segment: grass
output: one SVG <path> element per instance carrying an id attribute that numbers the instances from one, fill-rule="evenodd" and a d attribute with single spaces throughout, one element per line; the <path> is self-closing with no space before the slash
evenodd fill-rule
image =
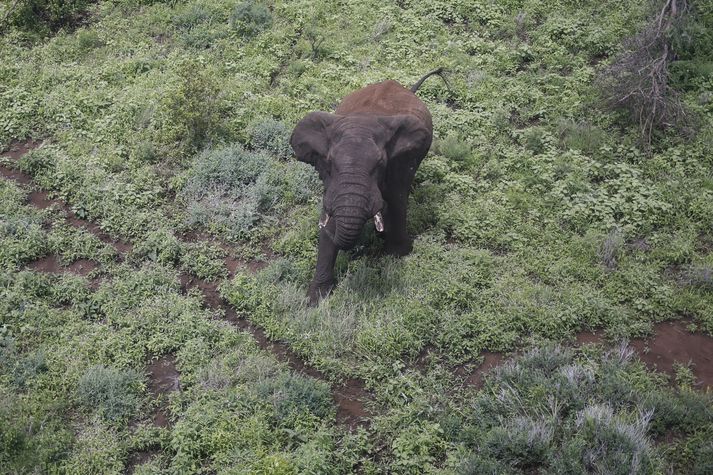
<path id="1" fill-rule="evenodd" d="M 68 203 L 76 216 L 97 223 L 110 237 L 134 243 L 126 258 L 88 232 L 68 226 L 54 209 L 39 211 L 26 203 L 28 189 L 0 180 L 0 397 L 0 465 L 18 473 L 47 469 L 70 473 L 120 473 L 141 450 L 156 452 L 135 473 L 349 473 L 548 473 L 616 470 L 637 465 L 639 473 L 705 473 L 710 467 L 711 399 L 690 390 L 691 375 L 682 367 L 672 388 L 626 352 L 567 348 L 578 331 L 597 329 L 611 342 L 648 335 L 658 322 L 687 316 L 700 331 L 713 334 L 713 300 L 710 281 L 713 203 L 711 82 L 705 67 L 675 70 L 682 100 L 700 119 L 698 135 L 657 134 L 650 150 L 641 150 L 638 127 L 599 105 L 594 78 L 621 50 L 621 41 L 641 30 L 647 17 L 648 4 L 509 1 L 481 4 L 463 1 L 334 3 L 115 0 L 80 6 L 87 12 L 63 27 L 7 24 L 0 38 L 0 149 L 31 137 L 45 141 L 16 164 L 38 186 Z M 293 125 L 308 111 L 329 110 L 349 91 L 391 77 L 409 86 L 426 71 L 443 66 L 451 89 L 438 80 L 427 81 L 419 92 L 434 116 L 435 142 L 417 175 L 409 210 L 409 231 L 416 237 L 413 254 L 398 260 L 383 255 L 381 239 L 367 229 L 355 250 L 338 257 L 336 292 L 315 309 L 303 299 L 315 265 L 321 185 L 314 170 L 293 160 L 287 141 Z M 180 273 L 217 283 L 226 302 L 273 338 L 280 339 L 337 385 L 358 376 L 372 393 L 370 426 L 350 432 L 334 422 L 336 409 L 325 384 L 292 371 L 222 319 L 198 293 L 181 291 Z M 154 428 L 149 414 L 159 402 L 146 387 L 145 364 L 168 353 L 176 356 L 182 390 L 165 396 L 172 426 Z M 484 350 L 522 353 L 486 378 L 483 389 L 465 387 L 456 369 L 474 366 Z M 93 281 L 71 274 L 47 275 L 27 270 L 28 263 L 55 255 L 63 266 L 84 258 L 100 264 Z M 260 272 L 239 271 L 229 279 L 225 256 L 268 260 Z M 707 32 L 706 0 L 700 0 L 690 31 Z M 705 63 L 706 45 L 696 39 L 682 60 Z M 212 238 L 189 243 L 184 236 L 207 235 Z"/>

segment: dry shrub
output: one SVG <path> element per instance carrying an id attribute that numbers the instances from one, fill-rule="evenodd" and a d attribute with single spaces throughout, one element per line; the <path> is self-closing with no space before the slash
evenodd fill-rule
<path id="1" fill-rule="evenodd" d="M 624 41 L 623 50 L 615 59 L 612 64 L 602 71 L 599 77 L 599 83 L 608 106 L 617 110 L 624 110 L 638 124 L 643 144 L 647 149 L 651 147 L 653 133 L 658 130 L 673 129 L 683 130 L 689 124 L 689 118 L 678 93 L 670 85 L 670 77 L 669 66 L 675 58 L 675 52 L 671 45 L 671 35 L 689 10 L 687 0 L 665 0 L 648 22 L 642 31 Z"/>

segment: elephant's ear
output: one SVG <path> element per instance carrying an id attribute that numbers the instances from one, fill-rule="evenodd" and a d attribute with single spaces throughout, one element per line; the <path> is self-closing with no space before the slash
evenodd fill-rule
<path id="1" fill-rule="evenodd" d="M 378 118 L 384 129 L 386 136 L 385 148 L 389 161 L 407 159 L 416 154 L 418 159 L 422 158 L 430 147 L 432 139 L 432 131 L 426 126 L 422 120 L 412 115 L 399 115 Z"/>
<path id="2" fill-rule="evenodd" d="M 290 139 L 290 143 L 296 155 L 299 160 L 317 167 L 320 159 L 324 159 L 327 155 L 329 147 L 329 138 L 326 128 L 336 120 L 335 115 L 324 112 L 312 112 L 298 122 L 294 130 Z"/>

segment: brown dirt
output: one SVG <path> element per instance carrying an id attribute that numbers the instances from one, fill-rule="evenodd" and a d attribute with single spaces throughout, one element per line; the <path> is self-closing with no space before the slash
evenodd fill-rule
<path id="1" fill-rule="evenodd" d="M 465 376 L 464 385 L 478 388 L 482 388 L 484 375 L 493 368 L 501 364 L 505 360 L 505 355 L 501 353 L 489 352 L 486 351 L 481 353 L 484 361 L 476 369 L 466 376 L 466 366 L 462 365 L 455 369 L 455 374 L 459 376 Z"/>
<path id="2" fill-rule="evenodd" d="M 166 355 L 147 365 L 147 370 L 149 377 L 149 389 L 154 396 L 158 398 L 165 394 L 180 390 L 180 386 L 179 373 L 176 368 L 175 359 L 174 355 Z M 158 427 L 167 427 L 171 424 L 166 411 L 165 403 L 157 408 L 152 417 L 154 425 Z"/>
<path id="3" fill-rule="evenodd" d="M 175 355 L 168 354 L 163 356 L 147 365 L 146 369 L 149 379 L 149 390 L 155 398 L 161 398 L 166 394 L 180 390 L 180 375 L 176 368 Z M 152 458 L 161 452 L 157 447 L 150 447 L 146 449 L 131 453 L 128 458 L 126 467 L 124 473 L 129 474 L 134 473 L 136 467 L 145 463 Z M 152 415 L 152 422 L 154 426 L 162 428 L 170 427 L 171 423 L 167 413 L 166 401 L 162 399 L 160 405 L 156 409 Z"/>
<path id="4" fill-rule="evenodd" d="M 659 371 L 671 376 L 675 376 L 674 363 L 686 365 L 691 363 L 693 373 L 696 378 L 696 388 L 703 390 L 713 388 L 713 337 L 698 333 L 692 333 L 686 329 L 691 320 L 678 320 L 660 323 L 655 325 L 652 337 L 645 339 L 635 339 L 630 342 L 630 346 L 635 350 L 637 355 L 649 369 Z M 460 366 L 455 369 L 455 374 L 461 377 L 465 376 L 464 384 L 478 388 L 482 387 L 483 375 L 490 369 L 501 364 L 506 357 L 499 353 L 483 352 L 484 362 L 476 369 L 466 376 L 467 366 Z M 585 331 L 577 333 L 575 340 L 578 346 L 590 344 L 598 345 L 607 344 L 602 333 L 595 331 Z"/>
<path id="5" fill-rule="evenodd" d="M 685 328 L 691 322 L 685 319 L 671 322 L 665 322 L 655 325 L 653 337 L 646 339 L 634 339 L 630 344 L 637 352 L 640 359 L 651 369 L 663 372 L 669 375 L 674 375 L 674 363 L 687 364 L 692 362 L 692 370 L 697 380 L 696 388 L 705 390 L 713 387 L 713 337 L 698 333 L 692 333 Z"/>
<path id="6" fill-rule="evenodd" d="M 159 454 L 159 450 L 154 448 L 154 449 L 145 450 L 138 452 L 131 453 L 128 458 L 126 467 L 124 471 L 125 474 L 130 474 L 134 473 L 136 467 L 142 465 L 155 456 Z"/>
<path id="7" fill-rule="evenodd" d="M 151 363 L 147 367 L 147 371 L 149 375 L 149 390 L 156 396 L 166 393 L 180 390 L 179 373 L 176 368 L 176 361 L 174 356 L 169 354 L 163 356 L 157 360 Z"/>
<path id="8" fill-rule="evenodd" d="M 27 265 L 28 268 L 39 272 L 58 274 L 70 273 L 82 276 L 86 276 L 99 267 L 99 264 L 94 261 L 86 259 L 80 259 L 67 266 L 63 266 L 60 264 L 59 257 L 55 255 L 48 255 L 32 262 Z"/>
<path id="9" fill-rule="evenodd" d="M 604 338 L 602 334 L 595 331 L 582 331 L 577 334 L 575 339 L 579 347 L 586 344 L 600 344 L 604 342 Z"/>

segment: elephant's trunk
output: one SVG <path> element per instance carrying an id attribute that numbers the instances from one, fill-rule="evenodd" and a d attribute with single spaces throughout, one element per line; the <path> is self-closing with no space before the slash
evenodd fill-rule
<path id="1" fill-rule="evenodd" d="M 363 177 L 343 177 L 333 203 L 333 218 L 335 222 L 335 229 L 333 237 L 334 244 L 340 249 L 345 250 L 353 247 L 365 223 L 370 216 L 370 201 L 368 195 L 369 188 Z"/>

